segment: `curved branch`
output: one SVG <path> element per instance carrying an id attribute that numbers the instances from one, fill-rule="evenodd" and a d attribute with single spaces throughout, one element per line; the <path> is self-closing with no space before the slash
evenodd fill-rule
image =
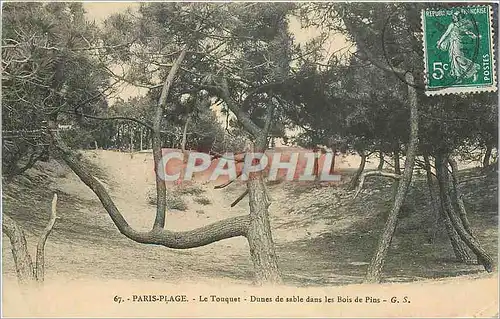
<path id="1" fill-rule="evenodd" d="M 449 156 L 448 161 L 451 167 L 451 174 L 452 179 L 451 180 L 452 188 L 454 196 L 459 208 L 459 215 L 462 221 L 464 227 L 466 231 L 473 235 L 474 235 L 469 221 L 467 215 L 467 213 L 463 199 L 463 196 L 458 186 L 458 175 L 457 177 L 458 170 L 458 166 L 456 160 L 451 156 Z"/>
<path id="2" fill-rule="evenodd" d="M 37 281 L 42 282 L 44 281 L 44 276 L 45 264 L 44 260 L 45 246 L 46 241 L 52 230 L 56 220 L 57 216 L 56 210 L 57 200 L 57 193 L 54 193 L 49 221 L 42 234 L 40 235 L 39 240 L 37 247 L 36 260 L 35 273 L 35 277 Z"/>
<path id="3" fill-rule="evenodd" d="M 164 246 L 170 248 L 185 249 L 203 246 L 221 240 L 241 236 L 247 236 L 250 220 L 249 215 L 239 216 L 216 222 L 212 224 L 188 231 L 179 232 L 175 232 L 156 227 L 147 232 L 139 232 L 133 229 L 127 222 L 101 183 L 85 170 L 77 159 L 73 156 L 72 152 L 55 133 L 53 136 L 55 146 L 64 161 L 83 182 L 97 195 L 103 206 L 120 232 L 130 239 L 139 243 L 158 245 Z"/>
<path id="4" fill-rule="evenodd" d="M 157 166 L 161 163 L 162 153 L 161 126 L 168 97 L 176 75 L 185 57 L 188 48 L 188 44 L 184 44 L 183 48 L 169 72 L 164 82 L 158 102 L 155 108 L 155 113 L 153 121 L 153 126 L 151 143 L 152 145 L 156 179 L 155 180 L 156 185 L 157 201 L 156 216 L 153 225 L 153 229 L 162 229 L 165 227 L 166 217 L 166 189 L 165 182 L 159 178 L 158 173 L 159 169 L 164 169 Z"/>
<path id="5" fill-rule="evenodd" d="M 139 243 L 161 245 L 169 248 L 180 249 L 186 249 L 204 246 L 222 240 L 242 236 L 246 238 L 250 222 L 250 215 L 243 215 L 225 219 L 199 228 L 187 231 L 177 232 L 161 229 L 155 229 L 146 233 L 140 233 L 136 232 L 134 238 L 126 236 Z"/>
<path id="6" fill-rule="evenodd" d="M 371 176 L 378 176 L 391 178 L 397 180 L 401 179 L 402 177 L 401 175 L 393 173 L 380 171 L 367 171 L 369 172 L 364 172 L 360 177 L 358 187 L 357 185 L 356 191 L 353 197 L 354 200 L 357 197 L 361 191 L 366 177 Z"/>

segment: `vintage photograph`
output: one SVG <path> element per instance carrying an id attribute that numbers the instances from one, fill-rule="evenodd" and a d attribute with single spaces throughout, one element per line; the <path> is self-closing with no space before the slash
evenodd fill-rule
<path id="1" fill-rule="evenodd" d="M 499 317 L 498 238 L 498 2 L 158 2 L 25 2 L 5 1 L 1 3 L 2 268 L 2 317 L 191 317 L 334 317 L 475 317 L 490 318 Z"/>

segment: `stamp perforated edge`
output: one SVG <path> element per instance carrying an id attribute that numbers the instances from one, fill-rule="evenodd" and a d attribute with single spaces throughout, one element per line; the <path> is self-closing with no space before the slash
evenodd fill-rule
<path id="1" fill-rule="evenodd" d="M 492 61 L 492 76 L 493 80 L 492 84 L 486 86 L 482 85 L 465 87 L 452 87 L 434 90 L 429 90 L 428 85 L 428 80 L 427 49 L 426 34 L 425 11 L 431 8 L 426 8 L 421 10 L 422 39 L 422 45 L 424 55 L 424 72 L 425 94 L 427 96 L 455 94 L 460 94 L 488 92 L 497 92 L 497 80 L 496 75 L 497 71 L 496 66 L 496 59 L 493 32 L 493 18 L 492 5 L 490 4 L 480 6 L 488 6 L 489 26 L 490 46 Z M 467 6 L 459 6 L 462 7 L 468 8 L 475 7 L 479 7 L 479 5 L 469 5 Z"/>

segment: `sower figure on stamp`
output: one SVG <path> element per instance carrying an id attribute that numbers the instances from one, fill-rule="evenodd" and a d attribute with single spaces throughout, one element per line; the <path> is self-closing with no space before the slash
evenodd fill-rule
<path id="1" fill-rule="evenodd" d="M 464 79 L 472 78 L 475 83 L 478 77 L 478 72 L 480 68 L 479 64 L 475 63 L 465 56 L 462 48 L 463 34 L 469 35 L 471 38 L 475 39 L 479 37 L 468 29 L 474 25 L 471 21 L 464 18 L 462 14 L 458 12 L 455 12 L 452 17 L 452 21 L 445 32 L 437 43 L 437 48 L 444 51 L 448 51 L 450 62 L 450 75 L 455 78 L 460 82 Z"/>

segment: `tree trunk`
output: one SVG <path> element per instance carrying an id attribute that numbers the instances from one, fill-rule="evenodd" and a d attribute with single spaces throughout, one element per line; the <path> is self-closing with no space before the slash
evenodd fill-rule
<path id="1" fill-rule="evenodd" d="M 444 203 L 443 199 L 441 199 L 440 208 L 440 213 L 442 216 L 443 220 L 449 239 L 454 252 L 455 257 L 460 261 L 466 263 L 472 263 L 472 257 L 465 242 L 461 239 L 450 218 Z M 455 214 L 455 212 L 451 210 L 451 214 Z"/>
<path id="2" fill-rule="evenodd" d="M 140 151 L 144 150 L 143 149 L 143 128 L 141 125 L 140 130 Z"/>
<path id="3" fill-rule="evenodd" d="M 319 169 L 319 149 L 314 149 L 314 162 L 313 173 L 315 177 L 314 176 L 315 181 L 318 181 L 319 179 L 319 174 L 320 176 Z"/>
<path id="4" fill-rule="evenodd" d="M 251 256 L 255 270 L 255 280 L 257 285 L 268 284 L 278 284 L 282 282 L 270 226 L 268 208 L 270 203 L 262 176 L 262 172 L 250 174 L 247 184 L 249 196 L 250 216 L 250 223 L 247 238 L 249 243 Z"/>
<path id="5" fill-rule="evenodd" d="M 414 81 L 413 73 L 407 72 L 405 78 L 408 84 L 408 97 L 410 109 L 410 136 L 407 148 L 407 152 L 405 162 L 405 168 L 401 179 L 399 183 L 393 206 L 390 212 L 382 235 L 378 244 L 378 248 L 369 265 L 365 281 L 371 283 L 376 283 L 380 282 L 381 274 L 385 261 L 386 256 L 396 229 L 398 216 L 405 199 L 412 178 L 413 170 L 418 144 L 418 111 L 417 92 L 413 85 Z"/>
<path id="6" fill-rule="evenodd" d="M 181 149 L 184 154 L 186 152 L 187 136 L 187 132 L 190 120 L 190 116 L 188 115 L 186 119 L 185 124 L 183 129 L 183 133 L 181 143 Z"/>
<path id="7" fill-rule="evenodd" d="M 45 267 L 45 246 L 47 239 L 51 232 L 56 221 L 57 216 L 56 211 L 57 199 L 57 195 L 55 192 L 54 194 L 51 207 L 51 212 L 50 216 L 49 221 L 43 232 L 40 236 L 37 246 L 35 274 L 36 279 L 39 283 L 44 281 Z"/>
<path id="8" fill-rule="evenodd" d="M 130 144 L 130 153 L 133 153 L 134 151 L 134 133 L 133 126 L 131 125 L 129 125 Z"/>
<path id="9" fill-rule="evenodd" d="M 120 139 L 121 141 L 120 132 L 121 134 L 120 129 L 120 124 L 117 124 L 116 129 L 116 134 L 115 145 L 113 145 L 117 148 L 115 149 L 119 149 L 120 147 Z"/>
<path id="10" fill-rule="evenodd" d="M 336 148 L 332 147 L 332 161 L 330 167 L 329 174 L 334 174 L 335 170 L 335 166 L 336 154 L 337 151 Z"/>
<path id="11" fill-rule="evenodd" d="M 26 238 L 23 229 L 11 218 L 7 215 L 3 214 L 2 230 L 6 234 L 10 241 L 18 280 L 20 284 L 26 285 L 35 280 L 35 274 L 31 256 L 30 255 L 27 246 Z"/>
<path id="12" fill-rule="evenodd" d="M 450 219 L 446 213 L 442 199 L 440 202 L 435 195 L 435 192 L 432 174 L 430 162 L 428 156 L 424 155 L 425 166 L 427 175 L 427 182 L 432 205 L 436 217 L 431 237 L 433 242 L 439 227 L 439 217 L 441 217 L 454 252 L 456 258 L 461 261 L 468 262 L 471 258 L 471 257 L 464 242 L 461 240 L 453 226 Z"/>
<path id="13" fill-rule="evenodd" d="M 262 171 L 250 173 L 247 182 L 247 188 L 249 196 L 250 218 L 250 222 L 247 237 L 249 243 L 250 251 L 256 274 L 255 281 L 257 285 L 270 284 L 278 284 L 282 283 L 281 275 L 279 268 L 270 226 L 268 209 L 271 203 L 263 178 Z M 255 145 L 250 147 L 250 152 L 264 153 L 268 146 L 267 139 L 271 124 L 272 118 L 273 108 L 270 108 L 267 114 L 266 123 L 264 128 L 256 138 Z"/>
<path id="14" fill-rule="evenodd" d="M 450 188 L 449 175 L 447 167 L 448 160 L 447 156 L 438 155 L 440 156 L 436 156 L 436 170 L 440 191 L 441 197 L 443 201 L 445 210 L 459 236 L 476 255 L 478 259 L 484 267 L 487 272 L 493 272 L 494 264 L 493 260 L 484 249 L 476 238 L 465 229 L 461 219 L 457 215 L 454 211 L 452 202 L 448 192 Z"/>
<path id="15" fill-rule="evenodd" d="M 378 170 L 382 170 L 384 165 L 384 154 L 380 149 L 379 154 L 379 163 L 377 169 Z"/>
<path id="16" fill-rule="evenodd" d="M 464 227 L 471 235 L 473 234 L 470 223 L 467 216 L 467 212 L 465 207 L 460 189 L 458 187 L 458 178 L 457 174 L 458 170 L 458 166 L 455 160 L 450 156 L 448 161 L 452 169 L 451 174 L 451 179 L 453 199 L 457 204 L 459 209 L 459 215 Z"/>
<path id="17" fill-rule="evenodd" d="M 434 192 L 435 192 L 433 183 L 432 172 L 429 158 L 427 154 L 423 155 L 425 165 L 426 177 L 427 185 L 431 202 L 432 211 L 434 216 L 434 220 L 429 238 L 430 243 L 434 243 L 439 227 L 439 220 L 442 215 L 441 213 L 441 209 L 439 208 L 439 204 L 436 197 Z M 450 238 L 451 240 L 451 235 Z"/>
<path id="18" fill-rule="evenodd" d="M 399 150 L 395 150 L 397 151 L 394 151 L 394 167 L 395 173 L 399 175 L 401 174 L 400 161 L 400 154 Z"/>
<path id="19" fill-rule="evenodd" d="M 155 109 L 155 113 L 153 122 L 152 139 L 153 160 L 154 160 L 156 180 L 155 179 L 157 198 L 156 216 L 153 225 L 153 229 L 161 229 L 165 227 L 166 223 L 166 188 L 165 181 L 160 178 L 159 171 L 165 169 L 161 166 L 163 153 L 162 151 L 163 143 L 162 145 L 161 126 L 165 109 L 167 104 L 167 100 L 169 93 L 177 72 L 179 69 L 187 53 L 188 45 L 185 44 L 179 55 L 171 68 L 163 85 L 159 99 Z"/>
<path id="20" fill-rule="evenodd" d="M 73 151 L 66 146 L 56 132 L 51 131 L 52 137 L 56 144 L 60 154 L 66 163 L 81 180 L 95 193 L 120 232 L 129 238 L 139 243 L 161 245 L 170 248 L 185 249 L 203 246 L 224 239 L 241 236 L 245 236 L 248 240 L 256 273 L 256 282 L 261 283 L 277 283 L 281 281 L 269 223 L 268 208 L 269 201 L 265 189 L 261 173 L 251 173 L 247 186 L 250 196 L 250 215 L 232 217 L 189 231 L 176 232 L 165 229 L 166 214 L 165 205 L 166 190 L 165 183 L 158 172 L 162 164 L 162 142 L 160 134 L 161 121 L 169 92 L 177 71 L 188 49 L 186 44 L 172 67 L 166 79 L 157 105 L 153 123 L 152 138 L 153 154 L 155 165 L 157 193 L 157 208 L 155 220 L 150 231 L 141 232 L 137 231 L 130 226 L 116 206 L 104 186 L 89 173 L 73 155 Z M 271 118 L 272 108 L 266 121 L 265 129 L 261 130 L 251 119 L 232 105 L 232 101 L 227 93 L 228 87 L 223 85 L 223 96 L 230 105 L 231 110 L 236 114 L 238 119 L 257 139 L 258 150 L 264 151 Z"/>
<path id="21" fill-rule="evenodd" d="M 7 215 L 3 214 L 2 229 L 9 239 L 11 244 L 11 248 L 14 260 L 18 282 L 22 285 L 30 285 L 36 281 L 43 282 L 44 278 L 45 263 L 44 258 L 45 246 L 47 239 L 51 232 L 56 220 L 56 212 L 57 196 L 55 193 L 52 202 L 52 208 L 48 224 L 40 236 L 37 247 L 36 264 L 34 267 L 33 262 L 28 250 L 25 234 L 23 230 L 12 218 Z"/>
<path id="22" fill-rule="evenodd" d="M 366 164 L 366 159 L 367 157 L 365 152 L 363 151 L 359 152 L 359 154 L 361 157 L 361 161 L 359 166 L 358 169 L 355 174 L 351 179 L 349 183 L 348 190 L 355 190 L 359 182 L 359 179 L 363 172 Z"/>
<path id="23" fill-rule="evenodd" d="M 489 143 L 486 147 L 486 151 L 484 157 L 483 156 L 482 167 L 484 168 L 488 167 L 490 162 L 490 159 L 492 151 L 492 145 L 490 144 Z"/>

